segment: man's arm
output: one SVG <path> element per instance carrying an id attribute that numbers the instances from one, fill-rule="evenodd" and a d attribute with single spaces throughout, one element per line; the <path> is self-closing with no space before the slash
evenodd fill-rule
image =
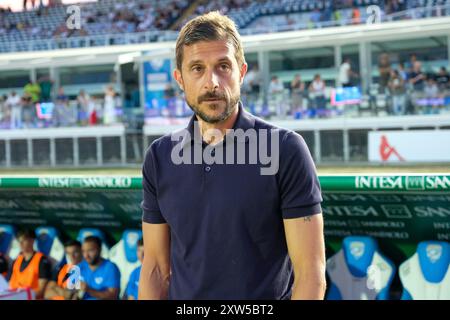
<path id="1" fill-rule="evenodd" d="M 98 299 L 105 300 L 116 300 L 118 296 L 119 292 L 119 288 L 107 288 L 106 290 L 102 291 L 98 291 L 90 288 L 86 285 L 84 291 L 90 295 L 91 296 Z"/>
<path id="2" fill-rule="evenodd" d="M 168 291 L 170 275 L 170 260 L 169 256 L 170 246 L 170 231 L 167 223 L 153 224 L 143 222 L 144 256 L 140 274 L 138 300 L 163 300 L 168 298 Z"/>
<path id="3" fill-rule="evenodd" d="M 47 285 L 52 276 L 51 266 L 50 262 L 47 257 L 44 256 L 40 261 L 39 264 L 39 273 L 38 288 L 36 292 L 36 299 L 44 299 L 44 295 L 46 288 Z"/>
<path id="4" fill-rule="evenodd" d="M 326 263 L 325 258 L 325 248 L 323 230 L 323 221 L 322 214 L 315 214 L 315 215 L 291 219 L 284 219 L 285 232 L 288 249 L 294 272 L 294 281 L 291 300 L 320 300 L 324 298 L 326 288 L 325 267 Z"/>
<path id="5" fill-rule="evenodd" d="M 39 279 L 38 282 L 38 288 L 36 292 L 36 299 L 43 299 L 44 297 L 44 293 L 46 288 L 47 282 L 48 284 L 48 279 Z"/>
<path id="6" fill-rule="evenodd" d="M 51 299 L 56 296 L 62 296 L 62 292 L 61 292 L 62 288 L 59 288 L 59 287 L 55 281 L 49 281 L 46 287 L 44 295 L 44 299 Z"/>

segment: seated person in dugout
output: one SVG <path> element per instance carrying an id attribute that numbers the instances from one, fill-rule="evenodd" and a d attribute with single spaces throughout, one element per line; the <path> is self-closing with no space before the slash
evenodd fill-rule
<path id="1" fill-rule="evenodd" d="M 64 244 L 65 252 L 68 262 L 56 271 L 47 286 L 45 293 L 45 299 L 58 300 L 71 300 L 76 298 L 77 281 L 79 282 L 80 275 L 79 268 L 77 265 L 81 263 L 83 258 L 82 254 L 81 243 L 75 240 L 70 240 Z"/>
<path id="2" fill-rule="evenodd" d="M 127 287 L 126 286 L 125 297 L 123 298 L 130 300 L 137 300 L 138 298 L 138 288 L 140 276 L 141 268 L 141 266 L 138 266 L 130 275 Z M 138 242 L 137 247 L 137 256 L 142 265 L 144 252 L 143 241 L 142 237 Z"/>
<path id="3" fill-rule="evenodd" d="M 14 290 L 28 288 L 32 289 L 35 293 L 37 299 L 42 299 L 44 296 L 45 289 L 48 282 L 51 277 L 51 266 L 50 262 L 46 256 L 40 252 L 34 251 L 34 244 L 36 237 L 34 230 L 20 230 L 16 236 L 20 246 L 21 252 L 13 264 L 12 270 L 11 270 L 9 280 L 10 289 Z"/>
<path id="4" fill-rule="evenodd" d="M 80 289 L 78 293 L 78 298 L 85 300 L 111 300 L 118 299 L 120 288 L 120 272 L 117 266 L 112 262 L 101 257 L 101 241 L 98 237 L 90 236 L 86 237 L 82 245 L 82 252 L 84 260 L 79 264 L 80 270 Z"/>

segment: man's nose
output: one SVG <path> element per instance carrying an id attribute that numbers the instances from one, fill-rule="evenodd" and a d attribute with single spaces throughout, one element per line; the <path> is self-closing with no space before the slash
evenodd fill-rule
<path id="1" fill-rule="evenodd" d="M 207 91 L 213 91 L 219 88 L 219 79 L 214 70 L 211 70 L 207 71 L 205 76 L 206 76 L 204 87 Z"/>

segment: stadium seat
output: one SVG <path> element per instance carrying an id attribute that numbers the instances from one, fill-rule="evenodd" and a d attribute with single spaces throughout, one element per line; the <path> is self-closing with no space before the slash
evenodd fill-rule
<path id="1" fill-rule="evenodd" d="M 104 234 L 101 230 L 94 228 L 82 228 L 84 229 L 80 229 L 77 239 L 78 241 L 82 243 L 86 237 L 91 236 L 95 236 L 100 238 L 102 242 L 101 255 L 104 259 L 109 259 L 109 249 L 107 245 L 106 244 L 106 239 Z"/>
<path id="2" fill-rule="evenodd" d="M 131 273 L 134 269 L 140 265 L 137 255 L 137 244 L 138 240 L 142 237 L 142 230 L 137 230 L 129 229 L 125 230 L 120 241 L 111 248 L 109 253 L 110 259 L 113 262 L 117 265 L 120 271 L 121 275 L 121 285 L 122 293 L 126 289 L 129 278 Z"/>
<path id="3" fill-rule="evenodd" d="M 50 258 L 56 263 L 60 263 L 64 258 L 64 246 L 58 236 L 58 231 L 53 227 L 49 227 L 45 226 L 43 227 L 38 227 L 35 231 L 37 239 L 35 243 L 36 249 L 41 252 L 45 255 Z"/>
<path id="4" fill-rule="evenodd" d="M 450 243 L 442 241 L 424 241 L 419 243 L 416 252 L 407 260 L 400 265 L 399 270 L 400 279 L 403 287 L 402 300 L 450 300 Z"/>
<path id="5" fill-rule="evenodd" d="M 20 252 L 19 244 L 17 240 L 15 238 L 15 229 L 13 226 L 4 224 L 0 224 L 0 252 L 1 252 L 6 256 L 13 260 L 17 257 Z"/>
<path id="6" fill-rule="evenodd" d="M 395 268 L 394 264 L 379 252 L 377 242 L 373 237 L 353 236 L 344 238 L 341 250 L 327 260 L 327 273 L 331 281 L 330 289 L 327 295 L 327 300 L 384 300 L 389 299 L 389 291 L 395 272 Z"/>

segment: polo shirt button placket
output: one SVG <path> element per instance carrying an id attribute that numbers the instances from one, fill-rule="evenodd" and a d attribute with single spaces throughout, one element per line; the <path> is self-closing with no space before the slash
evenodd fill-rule
<path id="1" fill-rule="evenodd" d="M 211 170 L 211 167 L 210 166 L 206 166 L 205 169 L 205 170 L 208 174 Z"/>

